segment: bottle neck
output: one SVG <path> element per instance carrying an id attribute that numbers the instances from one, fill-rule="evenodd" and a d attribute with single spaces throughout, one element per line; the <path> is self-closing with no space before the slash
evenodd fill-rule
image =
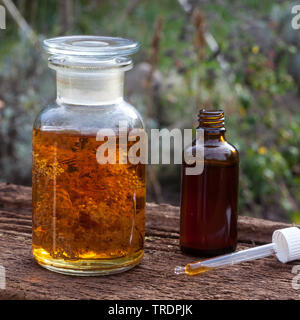
<path id="1" fill-rule="evenodd" d="M 204 139 L 207 140 L 217 140 L 223 142 L 225 141 L 225 130 L 221 131 L 213 131 L 215 132 L 208 131 L 204 129 Z"/>
<path id="2" fill-rule="evenodd" d="M 199 124 L 198 129 L 200 129 L 204 130 L 204 138 L 207 142 L 207 140 L 212 140 L 225 141 L 225 132 L 226 130 L 224 125 L 225 121 L 224 112 L 220 110 L 214 111 L 208 111 L 203 109 L 199 112 L 198 116 Z"/>
<path id="3" fill-rule="evenodd" d="M 63 71 L 57 70 L 57 99 L 58 103 L 61 103 L 75 105 L 108 105 L 115 104 L 123 100 L 124 82 L 124 71 L 117 70 L 111 71 L 103 71 L 95 73 L 89 72 L 75 72 Z"/>

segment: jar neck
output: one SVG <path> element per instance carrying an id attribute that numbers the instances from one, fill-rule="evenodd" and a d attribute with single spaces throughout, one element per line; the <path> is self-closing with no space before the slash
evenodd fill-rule
<path id="1" fill-rule="evenodd" d="M 204 130 L 204 139 L 207 140 L 212 140 L 225 141 L 225 132 L 226 130 L 224 125 L 225 121 L 224 112 L 221 110 L 214 111 L 210 111 L 202 109 L 199 113 L 198 116 L 199 125 L 198 128 Z"/>
<path id="2" fill-rule="evenodd" d="M 123 100 L 124 82 L 124 71 L 116 70 L 111 71 L 109 70 L 98 72 L 85 72 L 87 71 L 79 72 L 57 70 L 57 102 L 60 103 L 74 105 L 112 105 L 118 103 Z"/>

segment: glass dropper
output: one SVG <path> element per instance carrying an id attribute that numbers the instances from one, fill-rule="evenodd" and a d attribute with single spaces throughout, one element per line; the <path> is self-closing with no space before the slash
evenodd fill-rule
<path id="1" fill-rule="evenodd" d="M 175 274 L 182 274 L 195 275 L 213 269 L 227 266 L 270 256 L 275 254 L 280 262 L 284 263 L 295 260 L 300 259 L 300 230 L 296 227 L 291 227 L 274 231 L 272 238 L 272 243 L 252 248 L 210 259 L 190 263 L 185 266 L 178 266 L 174 269 Z"/>

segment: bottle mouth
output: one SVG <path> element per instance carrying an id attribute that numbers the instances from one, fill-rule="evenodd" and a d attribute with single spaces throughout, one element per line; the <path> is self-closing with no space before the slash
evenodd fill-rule
<path id="1" fill-rule="evenodd" d="M 225 130 L 224 123 L 225 125 L 225 120 L 224 111 L 222 110 L 207 110 L 203 109 L 201 110 L 200 110 L 198 115 L 199 127 L 202 128 L 213 130 Z"/>
<path id="2" fill-rule="evenodd" d="M 50 68 L 56 70 L 61 70 L 66 72 L 77 71 L 87 72 L 89 71 L 94 72 L 92 71 L 110 70 L 117 69 L 122 71 L 126 71 L 132 69 L 132 61 L 130 58 L 126 57 L 108 58 L 104 59 L 92 58 L 87 59 L 80 57 L 54 55 L 48 58 L 48 63 Z"/>
<path id="3" fill-rule="evenodd" d="M 43 49 L 52 56 L 49 59 L 49 66 L 54 69 L 59 68 L 71 69 L 88 70 L 92 71 L 116 68 L 128 70 L 131 66 L 132 62 L 128 56 L 138 51 L 140 45 L 136 42 L 128 39 L 114 37 L 94 36 L 68 36 L 64 37 L 59 37 L 43 40 Z"/>

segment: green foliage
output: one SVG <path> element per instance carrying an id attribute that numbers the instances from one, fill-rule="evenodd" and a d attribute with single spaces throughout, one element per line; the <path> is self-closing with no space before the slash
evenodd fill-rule
<path id="1" fill-rule="evenodd" d="M 176 0 L 152 1 L 142 1 L 128 13 L 129 1 L 92 1 L 74 0 L 73 20 L 64 30 L 61 23 L 62 11 L 59 1 L 20 0 L 16 2 L 22 13 L 36 33 L 49 37 L 64 34 L 98 34 L 133 38 L 141 43 L 142 48 L 135 58 L 136 63 L 148 61 L 151 50 L 151 43 L 156 19 L 161 16 L 163 20 L 163 31 L 160 45 L 158 70 L 160 75 L 159 90 L 153 94 L 154 104 L 153 110 L 147 110 L 147 91 L 135 92 L 130 98 L 144 115 L 150 114 L 147 122 L 150 127 L 175 126 L 183 128 L 191 127 L 197 111 L 201 106 L 224 108 L 227 118 L 228 140 L 238 147 L 240 154 L 240 213 L 277 219 L 289 219 L 300 224 L 300 161 L 299 142 L 300 134 L 299 97 L 297 91 L 300 86 L 289 73 L 289 65 L 299 50 L 294 42 L 289 42 L 281 33 L 290 22 L 283 14 L 289 4 L 288 0 L 276 5 L 273 0 L 261 1 L 250 0 L 240 1 L 195 1 L 204 13 L 207 29 L 219 43 L 221 56 L 229 63 L 229 72 L 224 72 L 218 60 L 218 54 L 213 54 L 206 45 L 204 60 L 200 62 L 194 44 L 195 31 L 192 16 L 186 15 Z M 8 29 L 0 34 L 0 109 L 1 133 L 0 162 L 1 180 L 19 183 L 30 183 L 30 150 L 31 128 L 35 115 L 47 102 L 54 98 L 54 76 L 47 68 L 46 61 L 38 49 L 33 47 L 26 41 L 13 20 L 9 18 Z M 161 169 L 161 181 L 173 184 L 178 177 L 178 168 Z M 32 8 L 31 13 L 25 11 L 30 2 Z M 279 20 L 271 20 L 275 12 Z M 196 105 L 196 101 L 200 101 L 202 106 Z"/>

